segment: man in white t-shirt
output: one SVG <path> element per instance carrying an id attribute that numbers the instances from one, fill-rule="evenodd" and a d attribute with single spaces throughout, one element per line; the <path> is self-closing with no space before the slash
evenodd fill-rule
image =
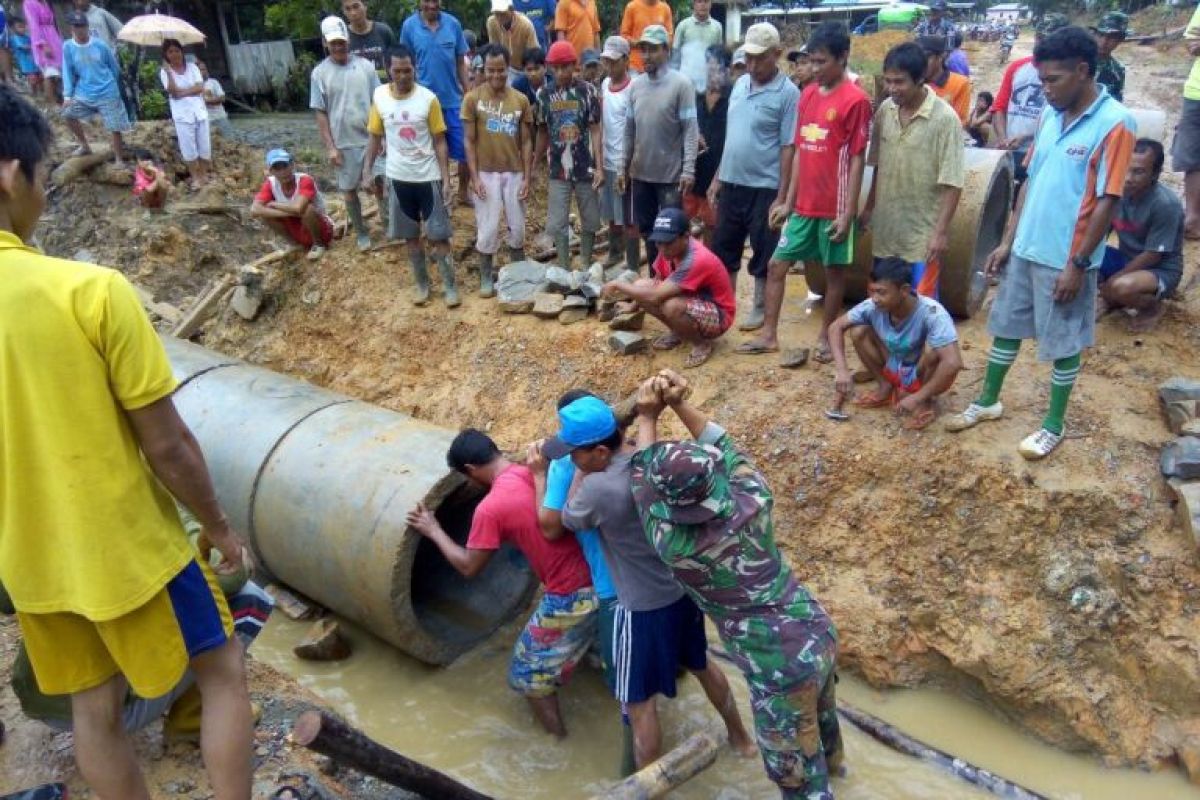
<path id="1" fill-rule="evenodd" d="M 1037 68 L 1031 55 L 1014 62 L 1007 67 L 993 103 L 993 122 L 996 132 L 996 148 L 1013 150 L 1016 181 L 1023 182 L 1026 176 L 1024 160 L 1038 128 L 1038 124 L 1046 104 L 1046 100 Z M 1059 29 L 1069 25 L 1069 20 L 1061 14 L 1046 14 L 1035 33 L 1035 42 Z"/>
<path id="2" fill-rule="evenodd" d="M 601 58 L 608 74 L 601 84 L 601 100 L 605 181 L 600 193 L 601 217 L 609 222 L 607 266 L 615 266 L 623 257 L 628 268 L 637 270 L 640 259 L 640 232 L 633 220 L 630 190 L 618 191 L 617 176 L 624 169 L 624 138 L 633 76 L 629 71 L 630 45 L 622 36 L 611 36 L 605 42 Z"/>
<path id="3" fill-rule="evenodd" d="M 370 136 L 363 176 L 364 184 L 369 180 L 386 136 L 386 175 L 391 193 L 389 238 L 405 240 L 417 290 L 414 303 L 421 306 L 428 302 L 430 288 L 422 235 L 429 240 L 443 284 L 444 301 L 449 309 L 460 305 L 450 247 L 451 228 L 448 210 L 452 197 L 448 171 L 447 127 L 439 100 L 432 91 L 416 83 L 416 65 L 412 51 L 404 45 L 396 45 L 389 57 L 391 82 L 375 90 L 368 122 Z"/>

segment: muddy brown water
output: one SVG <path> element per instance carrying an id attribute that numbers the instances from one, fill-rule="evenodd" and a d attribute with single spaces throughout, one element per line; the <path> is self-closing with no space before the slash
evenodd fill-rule
<path id="1" fill-rule="evenodd" d="M 360 630 L 348 627 L 355 654 L 343 663 L 302 662 L 290 650 L 302 637 L 306 626 L 275 614 L 253 647 L 254 657 L 292 676 L 375 739 L 407 755 L 442 770 L 498 798 L 561 800 L 588 797 L 616 780 L 621 739 L 619 710 L 595 670 L 583 666 L 561 695 L 570 737 L 561 743 L 538 731 L 522 699 L 506 687 L 505 676 L 511 647 L 521 621 L 508 624 L 476 649 L 444 669 L 425 666 Z M 1085 757 L 1063 753 L 1024 735 L 977 704 L 934 690 L 877 691 L 843 674 L 838 698 L 892 723 L 910 735 L 1050 797 L 1066 800 L 1198 800 L 1200 791 L 1174 772 L 1149 773 L 1106 769 Z M 881 744 L 843 721 L 849 775 L 834 782 L 836 797 L 851 800 L 969 800 L 994 796 Z M 714 765 L 671 795 L 682 800 L 771 800 L 780 796 L 764 775 L 760 761 L 738 759 L 725 747 Z M 720 734 L 721 726 L 694 679 L 686 679 L 675 701 L 659 701 L 666 748 L 701 728 Z M 723 662 L 746 720 L 750 722 L 745 686 L 737 672 Z"/>

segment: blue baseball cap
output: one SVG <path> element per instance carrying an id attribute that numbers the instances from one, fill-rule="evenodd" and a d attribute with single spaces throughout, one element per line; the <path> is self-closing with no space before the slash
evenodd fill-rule
<path id="1" fill-rule="evenodd" d="M 266 165 L 269 168 L 275 164 L 283 162 L 289 163 L 293 162 L 293 157 L 287 150 L 280 148 L 276 148 L 270 150 L 266 155 Z"/>
<path id="2" fill-rule="evenodd" d="M 647 240 L 656 243 L 663 243 L 672 241 L 690 232 L 690 223 L 688 217 L 681 209 L 673 207 L 662 208 L 655 220 L 652 231 Z"/>
<path id="3" fill-rule="evenodd" d="M 557 411 L 561 429 L 557 435 L 546 440 L 542 446 L 542 454 L 552 461 L 568 455 L 575 449 L 596 444 L 610 437 L 618 428 L 616 417 L 609 406 L 601 399 L 590 395 L 576 400 Z"/>

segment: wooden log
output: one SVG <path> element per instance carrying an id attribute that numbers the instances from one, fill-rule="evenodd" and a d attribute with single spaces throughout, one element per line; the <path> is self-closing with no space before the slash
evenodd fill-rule
<path id="1" fill-rule="evenodd" d="M 112 157 L 111 149 L 105 147 L 99 147 L 89 154 L 69 158 L 56 168 L 51 175 L 50 182 L 53 186 L 62 187 L 76 180 L 89 171 Z"/>
<path id="2" fill-rule="evenodd" d="M 350 767 L 403 789 L 414 792 L 430 800 L 493 800 L 489 797 L 432 768 L 410 759 L 376 742 L 331 713 L 311 708 L 300 714 L 293 727 L 291 738 L 296 743 Z"/>
<path id="3" fill-rule="evenodd" d="M 175 337 L 183 339 L 189 338 L 196 333 L 212 311 L 217 307 L 225 295 L 232 292 L 234 280 L 231 276 L 225 275 L 211 286 L 185 315 L 175 327 L 172 332 Z"/>
<path id="4" fill-rule="evenodd" d="M 155 301 L 152 293 L 145 288 L 135 283 L 134 287 L 145 309 L 155 314 L 172 325 L 177 325 L 183 317 L 183 312 L 175 306 L 168 303 Z"/>
<path id="5" fill-rule="evenodd" d="M 651 800 L 662 797 L 713 764 L 717 757 L 719 744 L 711 735 L 701 732 L 692 735 L 677 747 L 655 761 L 604 792 L 595 796 L 592 800 Z"/>

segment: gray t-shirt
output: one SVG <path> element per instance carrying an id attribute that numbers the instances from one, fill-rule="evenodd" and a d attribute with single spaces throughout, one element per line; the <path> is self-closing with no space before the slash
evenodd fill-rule
<path id="1" fill-rule="evenodd" d="M 780 181 L 780 148 L 794 144 L 800 90 L 780 71 L 773 80 L 762 86 L 753 83 L 750 75 L 741 76 L 732 88 L 729 102 L 725 144 L 718 175 L 721 182 L 762 189 L 778 189 Z"/>
<path id="2" fill-rule="evenodd" d="M 356 56 L 351 56 L 345 65 L 339 64 L 327 57 L 312 71 L 310 83 L 310 109 L 327 112 L 334 144 L 339 149 L 366 147 L 369 140 L 367 125 L 374 90 L 381 84 L 371 62 Z"/>
<path id="3" fill-rule="evenodd" d="M 681 176 L 694 177 L 698 142 L 696 95 L 691 81 L 679 72 L 664 68 L 656 79 L 651 79 L 647 73 L 634 78 L 630 92 L 628 118 L 625 133 L 625 152 L 631 178 L 648 183 L 676 183 Z"/>
<path id="4" fill-rule="evenodd" d="M 1184 209 L 1178 197 L 1169 189 L 1160 183 L 1156 183 L 1151 190 L 1135 201 L 1122 196 L 1112 223 L 1113 229 L 1117 232 L 1120 252 L 1127 260 L 1132 259 L 1144 252 L 1151 251 L 1162 253 L 1163 257 L 1156 268 L 1166 271 L 1181 273 L 1183 268 L 1182 257 Z"/>
<path id="5" fill-rule="evenodd" d="M 896 363 L 904 367 L 916 367 L 927 343 L 934 350 L 956 342 L 958 338 L 952 319 L 944 307 L 937 301 L 924 296 L 917 296 L 917 304 L 912 314 L 898 323 L 891 319 L 890 315 L 876 306 L 871 299 L 864 300 L 850 310 L 847 315 L 851 325 L 870 325 L 888 351 L 889 365 Z"/>
<path id="6" fill-rule="evenodd" d="M 576 531 L 594 528 L 599 530 L 605 557 L 620 605 L 631 611 L 650 611 L 668 606 L 683 596 L 684 591 L 648 540 L 634 503 L 630 480 L 630 454 L 616 454 L 606 471 L 585 475 L 562 513 L 564 527 Z"/>

